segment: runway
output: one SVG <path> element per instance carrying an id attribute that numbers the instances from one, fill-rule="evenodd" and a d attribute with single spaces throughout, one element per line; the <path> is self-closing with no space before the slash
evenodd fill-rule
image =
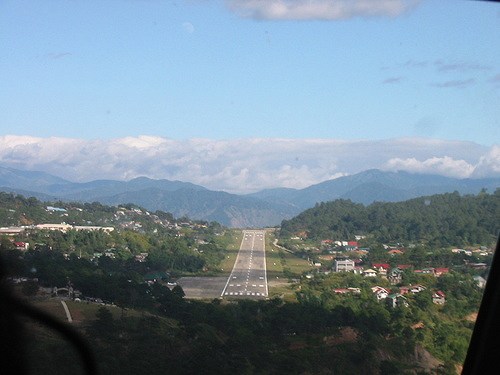
<path id="1" fill-rule="evenodd" d="M 243 298 L 260 299 L 268 297 L 268 290 L 265 255 L 265 231 L 261 230 L 244 230 L 243 237 L 240 247 L 233 269 L 221 294 L 221 297 L 229 298 L 233 297 L 238 298 Z"/>

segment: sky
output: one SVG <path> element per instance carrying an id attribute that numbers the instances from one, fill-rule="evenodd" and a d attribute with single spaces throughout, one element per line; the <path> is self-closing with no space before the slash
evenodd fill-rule
<path id="1" fill-rule="evenodd" d="M 242 193 L 280 186 L 299 188 L 370 168 L 439 174 L 459 178 L 500 177 L 500 5 L 493 2 L 432 0 L 110 0 L 2 0 L 0 10 L 0 166 L 32 170 L 42 170 L 77 182 L 104 178 L 129 179 L 140 176 L 188 181 L 216 190 Z"/>

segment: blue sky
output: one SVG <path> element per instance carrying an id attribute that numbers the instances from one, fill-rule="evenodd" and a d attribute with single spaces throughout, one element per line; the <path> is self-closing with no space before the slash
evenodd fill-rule
<path id="1" fill-rule="evenodd" d="M 500 5 L 493 3 L 472 1 L 326 0 L 185 0 L 111 0 L 107 1 L 77 0 L 15 1 L 5 0 L 0 3 L 0 132 L 4 164 L 27 168 L 48 168 L 33 161 L 24 162 L 11 151 L 25 137 L 26 143 L 50 144 L 50 138 L 75 139 L 82 142 L 113 142 L 130 136 L 140 144 L 145 139 L 162 139 L 177 145 L 196 144 L 190 140 L 201 138 L 216 142 L 246 139 L 313 139 L 372 142 L 413 137 L 428 140 L 474 142 L 482 153 L 437 150 L 433 153 L 400 156 L 391 154 L 391 159 L 426 161 L 447 156 L 455 161 L 465 161 L 474 168 L 488 155 L 496 175 L 500 122 Z M 325 177 L 357 172 L 346 163 L 346 167 L 329 167 L 320 174 L 295 185 L 300 186 Z M 160 168 L 152 177 L 172 178 L 168 168 L 162 173 Z M 119 174 L 124 179 L 137 172 Z M 388 159 L 374 167 L 388 166 Z M 280 167 L 293 165 L 284 161 Z M 225 189 L 222 181 L 216 188 Z"/>

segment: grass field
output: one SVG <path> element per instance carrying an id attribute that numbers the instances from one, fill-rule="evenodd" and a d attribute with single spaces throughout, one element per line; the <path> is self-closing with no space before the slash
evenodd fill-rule
<path id="1" fill-rule="evenodd" d="M 122 309 L 113 305 L 106 305 L 104 306 L 98 303 L 87 303 L 86 301 L 78 302 L 70 300 L 65 300 L 75 325 L 85 321 L 95 320 L 97 312 L 101 307 L 107 308 L 112 314 L 115 319 L 119 319 L 122 315 Z M 67 318 L 60 299 L 56 298 L 49 298 L 42 300 L 34 300 L 30 301 L 34 306 L 52 315 L 62 321 L 67 322 Z M 132 309 L 127 309 L 123 311 L 124 316 L 128 316 L 130 317 L 143 315 L 143 312 Z"/>
<path id="2" fill-rule="evenodd" d="M 221 262 L 220 266 L 222 274 L 229 276 L 235 263 L 238 252 L 241 244 L 242 238 L 242 230 L 231 230 L 232 237 L 230 242 L 226 249 L 227 249 L 226 258 Z"/>
<path id="3" fill-rule="evenodd" d="M 308 261 L 298 257 L 278 247 L 273 244 L 275 237 L 270 231 L 266 236 L 266 262 L 269 294 L 269 298 L 279 297 L 288 302 L 296 301 L 294 285 L 289 282 L 289 278 L 300 278 L 303 272 L 309 271 L 313 268 Z"/>
<path id="4" fill-rule="evenodd" d="M 314 269 L 307 260 L 300 258 L 285 250 L 273 244 L 275 237 L 269 232 L 266 237 L 266 264 L 268 272 L 268 278 L 283 277 L 287 276 L 294 277 L 300 277 L 301 273 Z"/>
<path id="5" fill-rule="evenodd" d="M 34 302 L 29 301 L 34 305 L 40 309 L 50 314 L 58 319 L 62 321 L 67 321 L 66 315 L 63 307 L 60 300 L 55 298 L 48 299 Z"/>

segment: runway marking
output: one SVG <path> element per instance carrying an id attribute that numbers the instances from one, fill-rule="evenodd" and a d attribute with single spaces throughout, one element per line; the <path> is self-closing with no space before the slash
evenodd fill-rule
<path id="1" fill-rule="evenodd" d="M 250 231 L 243 231 L 243 238 L 241 242 L 239 251 L 233 268 L 221 295 L 226 297 L 230 292 L 231 288 L 240 287 L 239 291 L 234 292 L 234 295 L 259 296 L 265 296 L 262 288 L 266 287 L 265 291 L 267 292 L 267 287 L 265 279 L 266 274 L 265 253 L 266 250 L 264 241 L 265 233 L 262 231 Z M 258 280 L 265 283 L 259 288 L 262 292 L 257 293 L 255 289 L 252 290 L 247 288 L 257 288 L 256 280 Z M 255 264 L 253 262 L 253 251 L 258 252 Z M 264 276 L 259 276 L 258 273 L 262 274 L 264 270 Z M 246 279 L 244 271 L 247 270 Z M 239 284 L 235 283 L 239 280 Z"/>

